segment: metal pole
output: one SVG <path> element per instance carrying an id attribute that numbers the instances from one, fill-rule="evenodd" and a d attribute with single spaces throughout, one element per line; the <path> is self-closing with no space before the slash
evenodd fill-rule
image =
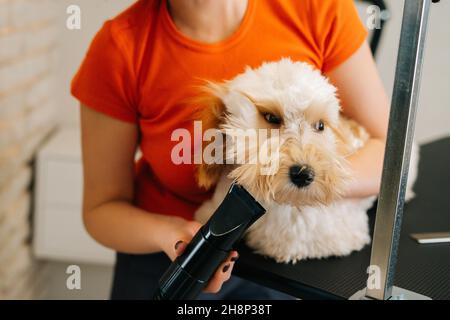
<path id="1" fill-rule="evenodd" d="M 397 258 L 398 245 L 401 229 L 405 190 L 407 180 L 411 149 L 413 139 L 415 119 L 418 102 L 423 56 L 423 52 L 431 0 L 405 0 L 394 87 L 391 108 L 382 176 L 382 180 L 377 210 L 370 265 L 379 267 L 381 279 L 381 288 L 366 288 L 366 297 L 374 299 L 389 299 L 392 295 L 393 283 Z"/>

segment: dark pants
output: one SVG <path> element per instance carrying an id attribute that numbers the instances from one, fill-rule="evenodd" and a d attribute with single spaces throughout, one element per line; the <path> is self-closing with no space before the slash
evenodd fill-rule
<path id="1" fill-rule="evenodd" d="M 116 300 L 118 299 L 123 300 L 133 299 L 140 300 L 151 300 L 157 288 L 159 278 L 168 267 L 170 263 L 169 258 L 163 253 L 159 253 L 143 255 L 133 255 L 118 253 L 114 272 L 114 276 L 111 299 Z M 202 293 L 198 299 L 203 300 L 238 300 L 242 299 L 265 300 L 290 300 L 294 298 L 282 293 L 233 276 L 229 281 L 225 282 L 220 292 L 216 294 L 212 294 Z"/>

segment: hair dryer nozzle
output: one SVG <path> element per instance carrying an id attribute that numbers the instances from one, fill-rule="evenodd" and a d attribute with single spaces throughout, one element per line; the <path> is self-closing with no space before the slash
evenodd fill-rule
<path id="1" fill-rule="evenodd" d="M 155 300 L 168 300 L 195 299 L 208 282 L 218 267 L 228 255 L 234 246 L 242 237 L 248 228 L 265 213 L 265 209 L 241 186 L 237 184 L 232 184 L 224 200 L 205 225 L 196 234 L 186 248 L 183 254 L 178 257 L 160 279 L 160 286 L 154 297 Z"/>

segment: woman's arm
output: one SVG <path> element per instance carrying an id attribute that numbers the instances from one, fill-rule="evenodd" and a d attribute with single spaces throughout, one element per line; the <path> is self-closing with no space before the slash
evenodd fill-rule
<path id="1" fill-rule="evenodd" d="M 327 74 L 331 81 L 338 89 L 338 94 L 343 106 L 343 113 L 365 127 L 371 137 L 366 145 L 348 158 L 355 177 L 354 181 L 349 187 L 346 197 L 363 197 L 376 194 L 379 192 L 389 114 L 389 102 L 369 47 L 365 42 L 358 51 L 343 64 Z"/>
<path id="2" fill-rule="evenodd" d="M 101 244 L 120 252 L 140 254 L 164 251 L 172 260 L 184 250 L 185 246 L 192 238 L 201 226 L 198 222 L 188 221 L 181 218 L 150 213 L 136 207 L 132 203 L 134 196 L 134 159 L 137 146 L 138 130 L 135 125 L 116 120 L 82 105 L 81 110 L 81 122 L 84 180 L 83 203 L 83 220 L 88 233 Z M 217 292 L 225 281 L 230 277 L 234 262 L 230 259 L 237 256 L 237 252 L 232 252 L 228 258 L 219 268 L 205 290 L 209 292 Z M 226 272 L 221 271 L 228 264 Z"/>
<path id="3" fill-rule="evenodd" d="M 172 223 L 177 222 L 177 218 L 154 214 L 150 214 L 132 205 L 134 190 L 134 158 L 137 146 L 138 130 L 135 125 L 113 119 L 82 105 L 81 112 L 82 142 L 84 175 L 83 218 L 87 231 L 99 242 L 106 246 L 118 251 L 130 253 L 148 253 L 162 251 L 161 239 L 168 239 L 166 235 L 170 233 L 169 227 Z"/>

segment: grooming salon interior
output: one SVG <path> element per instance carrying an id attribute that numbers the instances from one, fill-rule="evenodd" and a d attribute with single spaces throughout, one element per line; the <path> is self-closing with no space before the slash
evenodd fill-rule
<path id="1" fill-rule="evenodd" d="M 450 1 L 423 0 L 0 0 L 0 300 L 219 299 L 450 300 Z"/>

